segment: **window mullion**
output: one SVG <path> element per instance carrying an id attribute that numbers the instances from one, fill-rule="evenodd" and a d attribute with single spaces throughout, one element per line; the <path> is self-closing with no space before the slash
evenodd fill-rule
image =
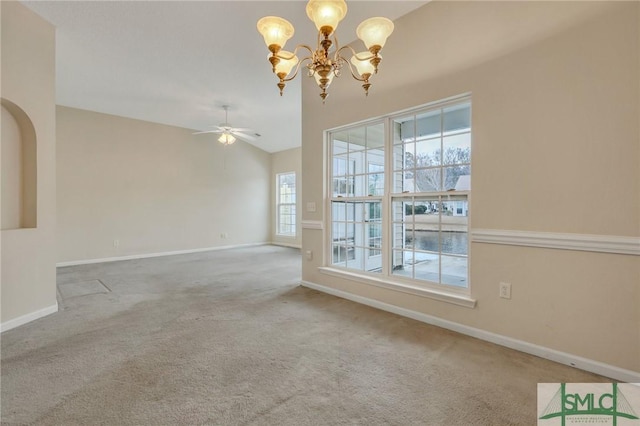
<path id="1" fill-rule="evenodd" d="M 393 234 L 393 219 L 391 213 L 391 195 L 394 176 L 393 157 L 393 128 L 391 124 L 391 120 L 388 116 L 384 121 L 384 153 L 385 157 L 384 172 L 384 189 L 382 201 L 381 221 L 382 241 L 381 247 L 382 265 L 382 275 L 388 277 L 391 275 L 392 238 Z"/>

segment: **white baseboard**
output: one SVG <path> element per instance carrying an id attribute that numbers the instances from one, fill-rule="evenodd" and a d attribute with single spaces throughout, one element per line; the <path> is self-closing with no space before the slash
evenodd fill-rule
<path id="1" fill-rule="evenodd" d="M 316 290 L 389 312 L 443 328 L 506 347 L 580 369 L 625 382 L 634 383 L 640 382 L 640 373 L 559 351 L 483 330 L 436 317 L 347 292 L 303 280 L 300 285 Z"/>
<path id="2" fill-rule="evenodd" d="M 55 304 L 50 306 L 21 316 L 5 322 L 0 324 L 0 333 L 4 332 L 38 319 L 54 313 L 58 312 L 58 306 L 57 301 Z"/>
<path id="3" fill-rule="evenodd" d="M 243 248 L 257 246 L 268 245 L 271 243 L 265 242 L 260 243 L 252 243 L 202 248 L 196 249 L 183 250 L 166 252 L 144 254 L 140 254 L 124 256 L 92 259 L 60 262 L 56 264 L 56 267 L 60 267 L 81 265 L 119 261 L 167 256 L 176 255 L 196 253 L 203 252 L 239 248 Z"/>
<path id="4" fill-rule="evenodd" d="M 294 244 L 281 242 L 273 242 L 273 240 L 270 244 L 272 245 L 285 247 L 292 248 L 301 249 L 302 247 L 302 246 L 298 244 Z"/>

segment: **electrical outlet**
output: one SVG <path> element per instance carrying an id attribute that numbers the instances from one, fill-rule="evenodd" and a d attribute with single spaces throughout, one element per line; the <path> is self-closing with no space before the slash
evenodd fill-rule
<path id="1" fill-rule="evenodd" d="M 113 242 L 113 247 L 118 248 L 119 246 L 119 239 L 114 239 Z"/>
<path id="2" fill-rule="evenodd" d="M 228 234 L 225 232 L 224 232 L 220 234 L 220 238 L 222 239 L 226 239 L 228 238 Z"/>
<path id="3" fill-rule="evenodd" d="M 313 252 L 311 250 L 307 250 L 305 254 L 306 255 L 306 259 L 310 261 L 311 260 L 313 259 Z"/>
<path id="4" fill-rule="evenodd" d="M 500 298 L 511 299 L 511 284 L 509 283 L 502 282 L 500 283 L 499 284 L 499 296 Z"/>

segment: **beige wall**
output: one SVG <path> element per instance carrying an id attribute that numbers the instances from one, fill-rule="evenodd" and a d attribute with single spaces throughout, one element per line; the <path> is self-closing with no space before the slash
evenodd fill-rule
<path id="1" fill-rule="evenodd" d="M 226 147 L 217 142 L 214 135 L 193 135 L 191 130 L 65 107 L 57 106 L 58 204 L 58 262 L 65 262 L 206 248 L 213 247 L 268 242 L 270 235 L 270 179 L 271 167 L 269 154 L 241 141 Z"/>
<path id="2" fill-rule="evenodd" d="M 470 222 L 473 229 L 516 230 L 640 237 L 639 24 L 639 3 L 559 2 L 433 2 L 396 21 L 396 30 L 383 52 L 384 59 L 368 98 L 362 96 L 360 87 L 346 77 L 335 79 L 324 107 L 312 82 L 303 81 L 303 206 L 308 200 L 323 204 L 323 130 L 465 93 L 472 93 L 473 175 Z M 480 329 L 640 373 L 640 260 L 637 256 L 473 243 L 471 247 L 471 294 L 478 306 L 471 309 L 325 275 L 316 268 L 322 265 L 323 231 L 303 228 L 303 250 L 314 250 L 314 261 L 303 261 L 303 280 L 342 290 Z M 498 299 L 498 283 L 502 280 L 513 284 L 512 300 Z M 324 220 L 323 211 L 303 213 L 303 220 Z"/>
<path id="3" fill-rule="evenodd" d="M 295 148 L 271 154 L 272 160 L 271 164 L 272 170 L 271 182 L 272 188 L 271 192 L 272 212 L 272 216 L 271 241 L 276 244 L 297 247 L 301 247 L 302 238 L 300 225 L 302 213 L 301 206 L 301 171 L 301 165 L 302 161 L 301 154 L 301 148 Z M 296 237 L 280 236 L 277 235 L 277 226 L 276 222 L 277 218 L 276 205 L 277 201 L 276 182 L 277 173 L 296 172 Z"/>
<path id="4" fill-rule="evenodd" d="M 3 329 L 10 328 L 28 320 L 56 310 L 55 251 L 56 247 L 55 234 L 56 219 L 55 204 L 56 179 L 55 138 L 55 28 L 19 3 L 3 1 L 1 5 L 1 96 L 20 108 L 32 122 L 37 138 L 37 228 L 1 230 L 1 320 Z M 17 123 L 21 117 L 14 117 Z"/>

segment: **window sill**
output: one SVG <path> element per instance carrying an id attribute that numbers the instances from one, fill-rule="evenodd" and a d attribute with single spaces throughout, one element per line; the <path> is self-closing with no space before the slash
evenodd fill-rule
<path id="1" fill-rule="evenodd" d="M 469 308 L 475 308 L 476 304 L 476 300 L 464 295 L 444 292 L 433 289 L 424 288 L 404 283 L 397 282 L 362 274 L 352 272 L 330 267 L 319 267 L 318 270 L 323 274 L 339 278 L 347 279 L 370 285 L 402 292 L 418 296 L 432 299 Z"/>

